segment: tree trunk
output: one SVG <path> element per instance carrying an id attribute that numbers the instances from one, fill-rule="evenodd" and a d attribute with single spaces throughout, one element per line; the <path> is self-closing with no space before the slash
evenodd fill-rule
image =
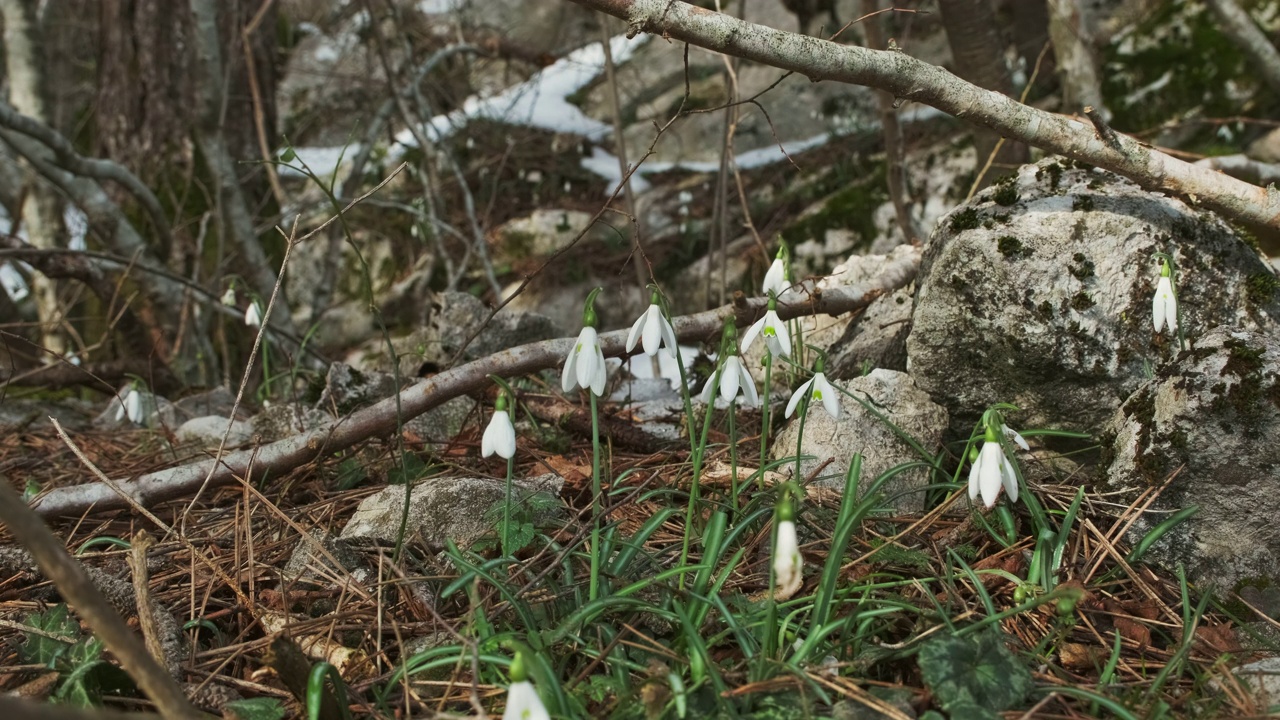
<path id="1" fill-rule="evenodd" d="M 0 0 L 0 13 L 3 17 L 6 71 L 8 76 L 10 104 L 21 113 L 48 124 L 50 120 L 48 102 L 43 92 L 46 85 L 43 72 L 46 62 L 43 50 L 43 40 L 37 12 L 38 0 Z M 53 249 L 61 246 L 65 236 L 60 202 L 57 194 L 26 166 L 24 198 L 21 203 L 21 223 L 31 244 L 40 249 Z M 32 293 L 40 323 L 41 341 L 51 356 L 62 356 L 67 350 L 66 341 L 59 329 L 64 319 L 55 281 L 37 272 L 32 277 Z"/>
<path id="2" fill-rule="evenodd" d="M 1049 16 L 1049 30 L 1054 48 L 1058 73 L 1061 80 L 1062 101 L 1061 110 L 1066 113 L 1079 113 L 1083 107 L 1093 107 L 1101 113 L 1104 119 L 1110 119 L 1103 102 L 1100 80 L 1092 50 L 1091 30 L 1083 16 L 1080 0 L 1048 0 Z"/>
<path id="3" fill-rule="evenodd" d="M 952 54 L 955 73 L 974 85 L 1012 97 L 1014 92 L 1011 76 L 1004 58 L 1004 47 L 990 0 L 937 0 Z M 979 186 L 985 185 L 1001 173 L 995 169 L 1007 170 L 1028 161 L 1029 155 L 1027 147 L 1019 143 L 1005 142 L 1001 145 L 999 136 L 992 131 L 974 131 L 978 168 L 982 181 Z M 992 170 L 982 171 L 990 160 Z"/>
<path id="4" fill-rule="evenodd" d="M 195 134 L 202 157 L 211 177 L 223 236 L 239 251 L 244 275 L 264 304 L 273 291 L 276 275 L 255 232 L 251 206 L 238 176 L 236 160 L 231 153 L 238 143 L 229 143 L 224 133 L 227 126 L 223 109 L 227 98 L 224 80 L 226 67 L 221 40 L 219 36 L 218 3 L 213 0 L 189 0 L 192 25 L 192 46 L 195 54 L 192 75 L 196 117 Z M 289 305 L 281 293 L 271 323 L 290 331 L 293 326 Z M 256 147 L 256 140 L 248 145 Z"/>

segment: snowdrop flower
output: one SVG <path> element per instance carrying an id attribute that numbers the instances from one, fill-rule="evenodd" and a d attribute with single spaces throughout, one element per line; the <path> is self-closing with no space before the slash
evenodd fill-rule
<path id="1" fill-rule="evenodd" d="M 724 361 L 720 370 L 718 384 L 714 377 L 707 382 L 699 398 L 705 403 L 711 403 L 717 387 L 723 400 L 727 402 L 732 402 L 741 390 L 748 405 L 754 407 L 760 404 L 759 398 L 754 381 L 741 359 L 736 355 L 730 355 Z"/>
<path id="2" fill-rule="evenodd" d="M 117 410 L 115 417 L 117 422 L 127 417 L 130 423 L 141 425 L 144 419 L 142 395 L 132 385 L 121 402 L 120 406 Z"/>
<path id="3" fill-rule="evenodd" d="M 742 347 L 744 351 L 750 348 L 757 336 L 763 334 L 769 351 L 776 356 L 791 356 L 791 344 L 789 332 L 786 325 L 779 317 L 776 311 L 776 296 L 771 294 L 769 298 L 768 309 L 764 316 L 751 325 L 743 336 Z"/>
<path id="4" fill-rule="evenodd" d="M 766 273 L 762 286 L 762 294 L 767 297 L 771 295 L 780 296 L 790 288 L 789 276 L 787 266 L 787 249 L 784 243 L 779 249 L 770 267 Z"/>
<path id="5" fill-rule="evenodd" d="M 220 299 L 221 304 L 230 307 L 236 305 L 236 298 L 234 286 L 231 286 L 224 292 Z"/>
<path id="6" fill-rule="evenodd" d="M 597 332 L 595 328 L 596 316 L 594 309 L 594 300 L 602 288 L 596 288 L 589 295 L 584 307 L 583 319 L 584 325 L 575 345 L 566 359 L 562 374 L 562 390 L 567 393 L 580 386 L 599 396 L 603 394 L 607 377 L 607 371 Z"/>
<path id="7" fill-rule="evenodd" d="M 626 349 L 629 354 L 641 340 L 644 354 L 655 357 L 664 343 L 670 357 L 675 357 L 677 353 L 677 343 L 673 327 L 664 315 L 660 306 L 658 293 L 654 291 L 651 295 L 651 304 L 632 326 L 627 340 Z"/>
<path id="8" fill-rule="evenodd" d="M 995 429 L 988 424 L 982 447 L 976 460 L 973 461 L 969 477 L 969 496 L 972 501 L 980 495 L 986 508 L 993 507 L 1002 488 L 1008 493 L 1011 502 L 1016 502 L 1018 497 L 1018 487 L 1016 474 L 1002 447 Z"/>
<path id="9" fill-rule="evenodd" d="M 510 459 L 514 456 L 516 449 L 516 439 L 514 427 L 507 410 L 507 401 L 505 392 L 500 392 L 495 403 L 495 410 L 482 438 L 482 457 L 486 458 L 496 454 L 505 459 Z"/>
<path id="10" fill-rule="evenodd" d="M 1030 451 L 1030 448 L 1027 442 L 1020 433 L 1010 428 L 1009 426 L 1002 424 L 1001 426 L 1001 430 L 1006 438 L 1025 451 Z"/>
<path id="11" fill-rule="evenodd" d="M 550 716 L 533 685 L 528 681 L 522 653 L 518 652 L 511 666 L 510 675 L 513 681 L 509 687 L 506 706 L 503 715 L 503 720 L 550 720 Z"/>
<path id="12" fill-rule="evenodd" d="M 262 312 L 259 304 L 256 300 L 251 302 L 246 310 L 244 318 L 245 325 L 251 327 L 260 327 L 262 323 Z"/>
<path id="13" fill-rule="evenodd" d="M 786 407 L 784 416 L 790 418 L 803 399 L 807 396 L 811 403 L 819 400 L 828 414 L 834 419 L 838 419 L 840 415 L 840 402 L 838 392 L 832 386 L 825 376 L 824 369 L 824 361 L 820 358 L 817 363 L 814 376 L 796 389 Z"/>
<path id="14" fill-rule="evenodd" d="M 800 552 L 792 505 L 788 497 L 780 502 L 777 513 L 778 523 L 773 558 L 773 568 L 775 579 L 774 596 L 775 600 L 784 600 L 793 596 L 802 586 L 803 559 Z"/>
<path id="15" fill-rule="evenodd" d="M 1155 332 L 1160 333 L 1163 326 L 1167 326 L 1170 332 L 1177 331 L 1177 305 L 1171 277 L 1171 268 L 1169 262 L 1165 259 L 1157 284 L 1153 302 L 1153 323 Z"/>

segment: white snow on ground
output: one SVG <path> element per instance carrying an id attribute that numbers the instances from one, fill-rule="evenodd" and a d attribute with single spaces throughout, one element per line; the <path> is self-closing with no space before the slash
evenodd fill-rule
<path id="1" fill-rule="evenodd" d="M 464 0 L 418 0 L 417 9 L 424 14 L 445 14 L 460 9 L 464 3 Z"/>
<path id="2" fill-rule="evenodd" d="M 573 52 L 537 73 L 527 81 L 490 97 L 471 96 L 458 111 L 433 118 L 429 125 L 437 139 L 445 137 L 474 117 L 491 119 L 564 133 L 577 133 L 595 141 L 611 131 L 610 125 L 589 117 L 566 100 L 601 74 L 604 69 L 604 51 L 600 44 L 592 43 Z M 624 63 L 648 38 L 640 36 L 631 40 L 620 34 L 610 39 L 610 48 L 615 64 Z M 407 129 L 396 136 L 397 142 L 407 148 L 416 145 L 412 135 Z"/>

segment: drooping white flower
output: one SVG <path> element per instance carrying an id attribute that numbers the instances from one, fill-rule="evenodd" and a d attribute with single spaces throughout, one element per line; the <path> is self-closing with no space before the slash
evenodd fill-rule
<path id="1" fill-rule="evenodd" d="M 550 720 L 550 716 L 533 685 L 528 680 L 511 683 L 508 689 L 507 703 L 503 715 L 503 720 Z"/>
<path id="2" fill-rule="evenodd" d="M 503 715 L 503 720 L 550 720 L 550 716 L 535 688 L 528 680 L 524 665 L 523 653 L 517 652 L 511 667 L 511 677 L 512 681 L 508 688 L 507 702 Z"/>
<path id="3" fill-rule="evenodd" d="M 803 583 L 802 573 L 803 560 L 799 547 L 796 527 L 792 518 L 779 521 L 773 557 L 773 567 L 775 579 L 774 598 L 778 600 L 788 599 L 798 591 Z"/>
<path id="4" fill-rule="evenodd" d="M 750 348 L 757 336 L 762 334 L 771 353 L 776 356 L 782 357 L 791 355 L 791 345 L 790 336 L 787 325 L 779 318 L 771 298 L 770 308 L 763 317 L 750 326 L 743 336 L 741 347 L 744 352 Z"/>
<path id="5" fill-rule="evenodd" d="M 1024 451 L 1029 451 L 1030 449 L 1029 445 L 1023 436 L 1019 433 L 1006 425 L 1002 424 L 1001 429 L 1006 438 L 1013 442 Z"/>
<path id="6" fill-rule="evenodd" d="M 759 397 L 754 380 L 739 357 L 733 354 L 725 359 L 721 371 L 718 386 L 714 377 L 707 382 L 699 396 L 704 403 L 711 403 L 717 387 L 723 400 L 727 402 L 732 402 L 741 390 L 748 405 L 752 407 L 759 405 Z"/>
<path id="7" fill-rule="evenodd" d="M 977 459 L 973 462 L 969 476 L 969 496 L 972 501 L 981 495 L 985 507 L 990 508 L 994 506 L 1002 488 L 1008 493 L 1011 502 L 1016 502 L 1018 497 L 1017 476 L 998 439 L 992 428 L 988 428 L 983 444 Z"/>
<path id="8" fill-rule="evenodd" d="M 762 292 L 767 298 L 772 293 L 776 296 L 780 296 L 790 288 L 790 282 L 787 276 L 785 260 L 781 257 L 776 257 L 766 273 L 762 286 Z"/>
<path id="9" fill-rule="evenodd" d="M 221 304 L 228 306 L 234 306 L 236 303 L 236 296 L 234 287 L 228 287 L 221 297 L 220 300 Z"/>
<path id="10" fill-rule="evenodd" d="M 814 376 L 796 389 L 788 403 L 784 415 L 789 419 L 805 396 L 809 396 L 811 406 L 814 401 L 820 401 L 828 414 L 834 419 L 838 419 L 840 415 L 840 403 L 838 393 L 832 386 L 822 371 L 817 371 Z"/>
<path id="11" fill-rule="evenodd" d="M 510 459 L 514 456 L 516 449 L 516 442 L 515 429 L 503 402 L 494 412 L 482 438 L 482 457 L 488 458 L 495 453 L 505 459 Z"/>
<path id="12" fill-rule="evenodd" d="M 144 417 L 142 396 L 135 388 L 131 387 L 121 402 L 120 406 L 117 410 L 115 418 L 118 421 L 127 418 L 131 424 L 142 424 Z"/>
<path id="13" fill-rule="evenodd" d="M 1170 276 L 1168 275 L 1169 269 L 1166 263 L 1163 273 L 1158 280 L 1153 301 L 1153 324 L 1155 332 L 1161 332 L 1163 326 L 1167 325 L 1169 332 L 1177 331 L 1177 306 Z"/>
<path id="14" fill-rule="evenodd" d="M 251 327 L 261 327 L 262 315 L 260 306 L 257 301 L 252 301 L 246 310 L 244 318 L 245 325 Z"/>
<path id="15" fill-rule="evenodd" d="M 645 354 L 655 357 L 664 344 L 669 356 L 675 357 L 677 352 L 677 343 L 673 327 L 662 312 L 661 307 L 656 302 L 650 304 L 647 310 L 636 320 L 631 329 L 627 340 L 626 349 L 628 353 L 632 352 L 639 341 Z"/>
<path id="16" fill-rule="evenodd" d="M 597 332 L 593 326 L 585 326 L 580 333 L 576 343 L 566 359 L 562 374 L 562 389 L 567 393 L 580 386 L 585 389 L 590 389 L 597 397 L 603 394 L 607 377 L 607 371 Z"/>

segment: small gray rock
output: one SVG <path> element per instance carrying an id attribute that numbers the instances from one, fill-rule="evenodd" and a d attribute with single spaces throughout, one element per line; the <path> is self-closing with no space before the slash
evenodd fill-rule
<path id="1" fill-rule="evenodd" d="M 462 478 L 434 478 L 416 484 L 410 497 L 409 520 L 406 537 L 417 537 L 432 549 L 444 548 L 447 539 L 461 546 L 469 545 L 493 530 L 493 525 L 486 516 L 489 509 L 505 498 L 505 480 L 462 476 Z M 395 543 L 399 531 L 405 498 L 405 485 L 394 485 L 364 499 L 341 533 L 342 539 L 365 538 Z M 538 493 L 558 497 L 564 479 L 558 475 L 551 473 L 527 479 L 516 479 L 513 490 L 523 497 Z M 556 512 L 543 512 L 535 521 L 544 522 L 554 519 Z"/>
<path id="2" fill-rule="evenodd" d="M 249 442 L 253 434 L 253 427 L 248 423 L 215 415 L 192 418 L 182 424 L 176 431 L 178 442 L 196 445 L 208 450 L 215 450 L 222 444 L 223 434 L 227 433 L 225 447 L 232 448 Z M 228 433 L 228 423 L 231 427 Z"/>
<path id="3" fill-rule="evenodd" d="M 841 488 L 853 453 L 861 453 L 863 457 L 859 491 L 864 491 L 879 474 L 899 464 L 920 459 L 919 455 L 883 422 L 856 401 L 841 394 L 840 419 L 834 421 L 819 404 L 811 404 L 804 424 L 802 454 L 815 457 L 801 462 L 801 472 L 806 475 L 831 458 L 817 484 Z M 948 422 L 947 410 L 934 403 L 905 373 L 877 368 L 865 377 L 832 382 L 864 398 L 879 412 L 932 453 L 939 447 Z M 882 487 L 894 507 L 903 512 L 920 512 L 925 504 L 923 493 L 909 491 L 929 484 L 929 473 L 919 469 L 899 474 Z M 771 449 L 774 460 L 795 455 L 800 429 L 799 417 L 793 417 L 779 434 Z M 785 474 L 794 473 L 793 461 L 778 468 Z"/>
<path id="4" fill-rule="evenodd" d="M 331 363 L 326 376 L 326 385 L 317 404 L 318 408 L 342 417 L 356 410 L 392 396 L 399 390 L 393 375 L 379 372 L 362 372 L 342 362 Z"/>
<path id="5" fill-rule="evenodd" d="M 253 432 L 265 443 L 272 442 L 323 427 L 334 420 L 329 414 L 311 407 L 297 403 L 279 403 L 265 408 L 252 419 Z"/>

